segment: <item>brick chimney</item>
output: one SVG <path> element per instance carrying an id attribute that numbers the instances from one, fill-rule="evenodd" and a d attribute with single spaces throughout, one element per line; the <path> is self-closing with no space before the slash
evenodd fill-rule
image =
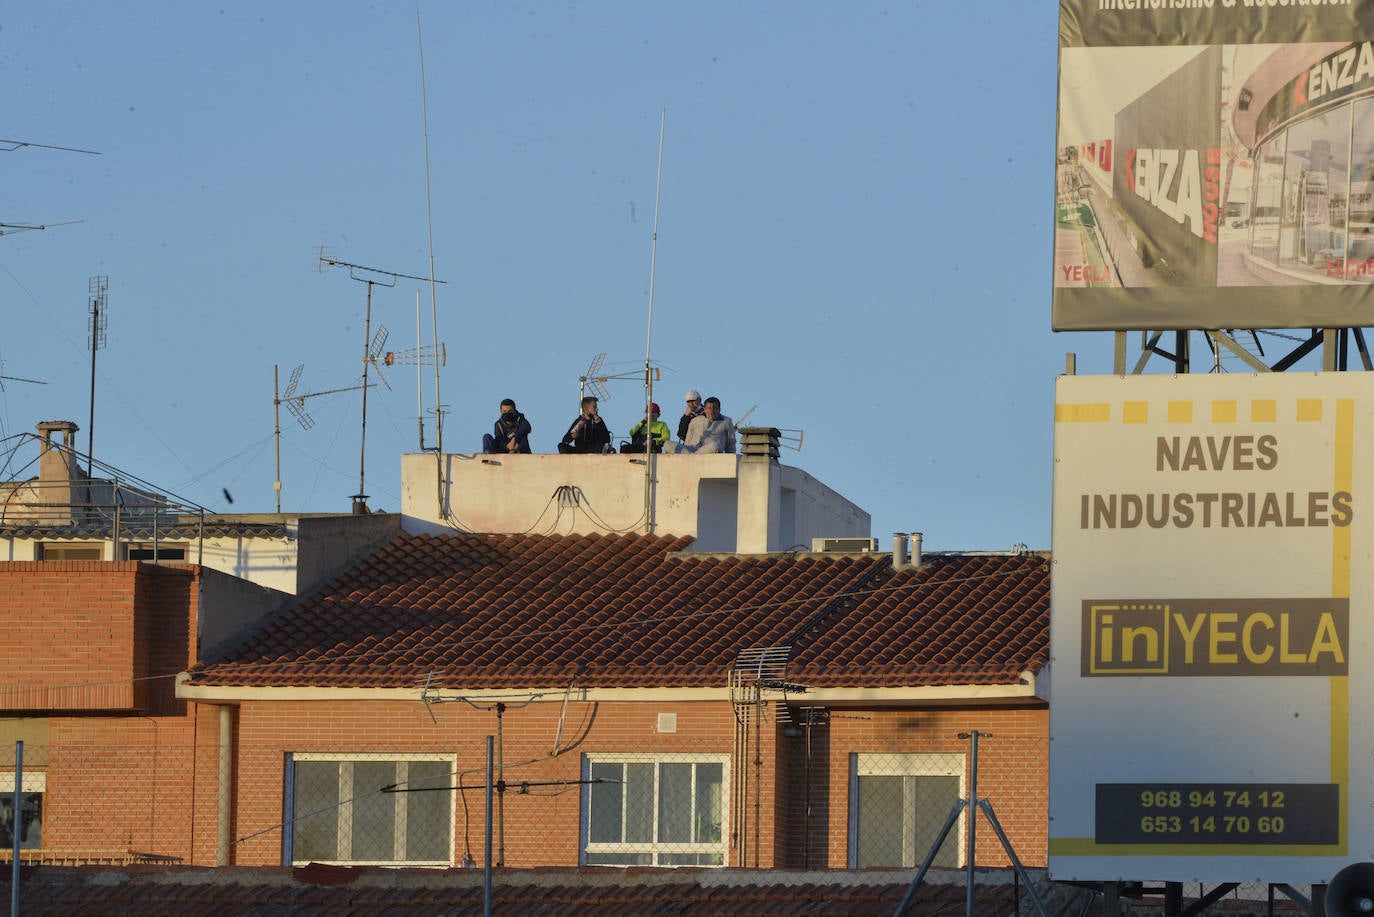
<path id="1" fill-rule="evenodd" d="M 763 553 L 781 549 L 781 477 L 778 458 L 780 432 L 777 428 L 745 427 L 739 429 L 741 452 L 738 469 L 737 538 L 736 552 L 744 554 Z"/>

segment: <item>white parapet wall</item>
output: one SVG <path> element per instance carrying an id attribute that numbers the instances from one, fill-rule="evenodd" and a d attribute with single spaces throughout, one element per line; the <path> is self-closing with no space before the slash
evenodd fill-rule
<path id="1" fill-rule="evenodd" d="M 693 552 L 786 551 L 820 536 L 868 536 L 871 523 L 869 514 L 800 469 L 774 464 L 776 475 L 740 477 L 741 457 L 731 454 L 651 456 L 649 466 L 644 455 L 552 455 L 410 454 L 402 457 L 402 528 L 411 533 L 465 532 L 535 534 L 648 533 L 694 536 Z M 765 548 L 760 537 L 740 547 L 740 532 L 759 529 L 750 520 L 771 517 Z"/>

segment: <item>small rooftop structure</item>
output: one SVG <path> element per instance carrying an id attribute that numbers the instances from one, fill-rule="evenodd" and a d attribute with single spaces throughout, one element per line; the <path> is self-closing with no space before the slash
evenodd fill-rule
<path id="1" fill-rule="evenodd" d="M 402 526 L 409 533 L 570 534 L 636 533 L 693 537 L 691 552 L 756 554 L 808 550 L 816 537 L 868 537 L 871 515 L 803 470 L 779 463 L 779 429 L 763 427 L 740 428 L 741 454 L 562 455 L 558 454 L 409 454 L 402 457 Z"/>
<path id="2" fill-rule="evenodd" d="M 399 532 L 399 516 L 382 514 L 355 517 L 344 514 L 219 514 L 96 459 L 88 459 L 95 473 L 86 474 L 76 444 L 77 425 L 70 421 L 54 420 L 37 423 L 37 434 L 23 434 L 38 445 L 38 456 L 19 466 L 19 474 L 37 465 L 38 475 L 0 482 L 0 561 L 60 560 L 139 561 L 158 563 L 195 563 L 289 594 L 305 591 L 337 573 L 359 556 L 376 548 Z"/>

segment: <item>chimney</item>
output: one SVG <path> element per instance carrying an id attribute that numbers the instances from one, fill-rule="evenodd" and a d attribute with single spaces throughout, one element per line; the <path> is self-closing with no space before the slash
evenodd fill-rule
<path id="1" fill-rule="evenodd" d="M 908 562 L 908 534 L 904 532 L 893 533 L 893 541 L 892 564 L 894 571 L 900 571 L 906 567 Z"/>
<path id="2" fill-rule="evenodd" d="M 912 569 L 918 569 L 922 564 L 922 551 L 923 533 L 917 532 L 911 533 L 911 555 L 909 564 Z"/>
<path id="3" fill-rule="evenodd" d="M 781 548 L 781 486 L 778 456 L 780 431 L 775 428 L 745 427 L 739 429 L 741 448 L 737 476 L 737 535 L 736 552 L 744 554 L 763 553 Z"/>
<path id="4" fill-rule="evenodd" d="M 68 421 L 44 421 L 36 424 L 42 442 L 39 463 L 38 502 L 46 507 L 40 514 L 44 520 L 53 524 L 71 525 L 76 521 L 77 485 L 85 480 L 80 471 L 75 446 L 76 423 Z M 63 440 L 58 444 L 54 438 L 60 432 Z"/>

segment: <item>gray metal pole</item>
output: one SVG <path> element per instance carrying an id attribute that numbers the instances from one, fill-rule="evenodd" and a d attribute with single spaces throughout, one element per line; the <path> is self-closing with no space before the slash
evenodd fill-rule
<path id="1" fill-rule="evenodd" d="M 980 733 L 973 729 L 970 734 L 970 775 L 967 835 L 966 898 L 966 917 L 974 917 L 975 876 L 976 856 L 976 828 L 978 805 L 977 785 L 978 767 L 978 744 Z"/>
<path id="2" fill-rule="evenodd" d="M 23 781 L 23 740 L 15 743 L 15 758 L 12 831 L 13 840 L 11 886 L 11 917 L 19 917 L 19 893 L 21 842 L 22 835 Z"/>
<path id="3" fill-rule="evenodd" d="M 484 916 L 489 917 L 492 913 L 493 817 L 494 737 L 488 734 L 486 743 L 485 833 L 485 855 L 483 887 L 484 891 Z"/>

